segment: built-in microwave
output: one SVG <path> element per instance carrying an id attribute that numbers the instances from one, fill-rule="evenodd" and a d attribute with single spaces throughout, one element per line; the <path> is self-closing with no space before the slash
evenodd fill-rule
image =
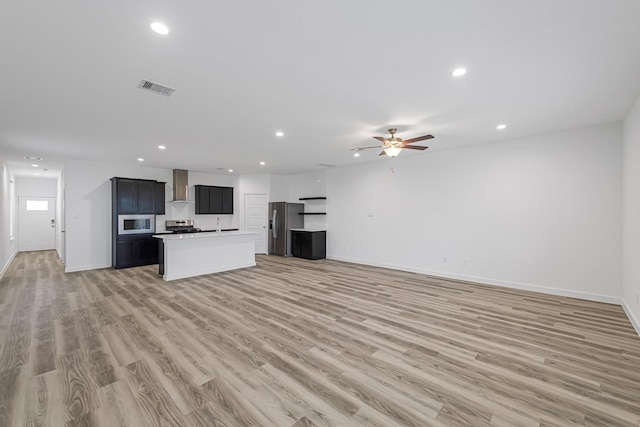
<path id="1" fill-rule="evenodd" d="M 151 214 L 149 215 L 118 215 L 118 234 L 122 235 L 125 234 L 132 234 L 155 233 L 155 215 Z"/>

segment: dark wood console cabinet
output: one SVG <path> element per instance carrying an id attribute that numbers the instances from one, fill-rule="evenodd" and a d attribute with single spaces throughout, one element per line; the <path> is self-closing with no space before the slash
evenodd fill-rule
<path id="1" fill-rule="evenodd" d="M 326 231 L 313 231 L 291 230 L 292 240 L 292 256 L 297 257 L 313 260 L 326 258 Z"/>

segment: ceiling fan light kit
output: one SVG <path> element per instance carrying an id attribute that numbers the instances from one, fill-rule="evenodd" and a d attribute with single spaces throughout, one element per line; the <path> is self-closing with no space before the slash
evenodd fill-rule
<path id="1" fill-rule="evenodd" d="M 383 151 L 387 156 L 392 157 L 396 157 L 401 152 L 401 148 L 400 148 L 396 146 L 391 146 L 389 147 L 384 149 Z"/>
<path id="2" fill-rule="evenodd" d="M 416 142 L 435 138 L 431 135 L 426 135 L 406 140 L 395 136 L 397 129 L 395 128 L 391 128 L 387 131 L 391 134 L 391 138 L 377 137 L 372 137 L 384 144 L 381 146 L 376 146 L 353 148 L 352 151 L 359 151 L 372 148 L 382 148 L 383 150 L 379 155 L 381 156 L 385 154 L 390 157 L 397 157 L 404 148 L 423 151 L 429 147 L 408 145 Z"/>

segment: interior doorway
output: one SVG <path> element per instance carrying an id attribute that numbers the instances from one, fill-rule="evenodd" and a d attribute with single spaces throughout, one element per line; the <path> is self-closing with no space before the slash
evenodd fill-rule
<path id="1" fill-rule="evenodd" d="M 27 251 L 50 250 L 55 249 L 56 245 L 56 197 L 19 196 L 19 203 L 18 228 L 18 251 L 23 252 Z"/>
<path id="2" fill-rule="evenodd" d="M 255 254 L 267 254 L 267 194 L 246 194 L 244 200 L 244 225 L 245 231 L 250 231 L 255 233 Z"/>

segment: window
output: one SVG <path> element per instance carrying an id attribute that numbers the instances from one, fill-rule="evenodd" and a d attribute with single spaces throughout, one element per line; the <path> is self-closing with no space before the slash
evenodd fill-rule
<path id="1" fill-rule="evenodd" d="M 27 200 L 26 203 L 26 210 L 29 211 L 48 211 L 48 201 L 46 200 Z"/>

